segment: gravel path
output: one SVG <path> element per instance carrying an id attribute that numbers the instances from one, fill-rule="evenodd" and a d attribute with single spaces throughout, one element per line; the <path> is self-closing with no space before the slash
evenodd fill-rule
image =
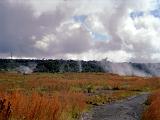
<path id="1" fill-rule="evenodd" d="M 131 97 L 127 99 L 113 103 L 105 105 L 99 106 L 94 107 L 91 112 L 92 113 L 84 113 L 82 116 L 81 120 L 140 120 L 141 116 L 141 112 L 142 113 L 144 109 L 144 105 L 143 103 L 147 100 L 148 94 L 146 93 L 143 94 Z"/>

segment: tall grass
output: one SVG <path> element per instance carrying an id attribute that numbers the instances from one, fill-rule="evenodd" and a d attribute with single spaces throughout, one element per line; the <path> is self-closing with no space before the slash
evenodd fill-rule
<path id="1" fill-rule="evenodd" d="M 6 99 L 2 99 L 1 97 L 0 102 L 0 120 L 8 120 L 10 116 L 11 112 L 11 106 L 10 102 L 6 102 Z"/>
<path id="2" fill-rule="evenodd" d="M 85 107 L 85 99 L 83 94 L 79 93 L 80 94 L 70 93 L 60 94 L 60 93 L 53 96 L 47 95 L 46 94 L 44 95 L 36 93 L 32 93 L 31 95 L 27 95 L 21 92 L 15 91 L 17 92 L 7 93 L 1 93 L 0 96 L 6 100 L 6 102 L 9 102 L 11 107 L 11 113 L 12 114 L 8 115 L 9 119 L 20 120 L 59 120 L 65 120 L 73 118 L 78 118 L 80 113 L 82 112 Z M 4 114 L 2 114 L 0 115 L 3 119 L 4 118 Z"/>
<path id="3" fill-rule="evenodd" d="M 68 120 L 77 119 L 80 115 L 86 108 L 86 103 L 99 104 L 103 104 L 109 102 L 132 95 L 138 92 L 144 91 L 153 90 L 160 88 L 160 78 L 145 78 L 141 77 L 121 76 L 116 75 L 112 74 L 100 73 L 66 73 L 62 74 L 36 73 L 29 75 L 23 75 L 15 73 L 9 73 L 0 73 L 0 99 L 3 103 L 5 98 L 5 103 L 1 106 L 4 106 L 0 113 L 0 116 L 4 118 L 14 120 L 24 120 L 22 119 L 29 120 Z M 107 92 L 108 90 L 112 90 L 112 93 Z M 7 112 L 7 107 L 9 109 Z"/>
<path id="4" fill-rule="evenodd" d="M 142 119 L 145 120 L 160 120 L 160 90 L 158 90 L 152 94 L 149 98 L 147 102 L 147 103 L 149 106 L 145 112 L 144 113 Z"/>

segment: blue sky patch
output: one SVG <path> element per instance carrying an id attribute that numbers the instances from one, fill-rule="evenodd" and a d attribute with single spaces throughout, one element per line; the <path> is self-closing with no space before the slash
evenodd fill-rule
<path id="1" fill-rule="evenodd" d="M 108 36 L 107 35 L 94 32 L 90 33 L 93 35 L 91 35 L 94 40 L 97 40 L 104 41 L 108 39 Z"/>
<path id="2" fill-rule="evenodd" d="M 84 27 L 86 31 L 90 33 L 91 37 L 95 40 L 101 41 L 105 41 L 105 40 L 109 39 L 108 35 L 107 35 L 103 33 L 93 32 L 95 31 L 91 29 L 85 22 L 85 21 L 87 17 L 87 15 L 76 15 L 78 16 L 74 16 L 73 18 L 75 22 L 81 23 L 83 27 Z"/>
<path id="3" fill-rule="evenodd" d="M 156 5 L 155 9 L 148 11 L 134 11 L 130 13 L 130 16 L 133 20 L 139 17 L 145 16 L 143 15 L 145 14 L 149 14 L 155 16 L 153 17 L 157 17 L 160 18 L 160 0 L 155 0 Z"/>
<path id="4" fill-rule="evenodd" d="M 143 11 L 135 11 L 130 13 L 130 17 L 133 19 L 140 17 L 141 17 L 145 14 L 144 13 Z"/>
<path id="5" fill-rule="evenodd" d="M 150 14 L 154 16 L 155 17 L 156 17 L 160 18 L 160 9 L 157 9 L 150 11 Z"/>
<path id="6" fill-rule="evenodd" d="M 133 11 L 135 12 L 131 12 L 130 15 L 130 16 L 133 20 L 140 17 L 144 16 L 145 12 L 146 13 L 148 12 L 140 11 Z M 155 17 L 156 17 L 160 18 L 160 8 L 159 8 L 157 9 L 156 9 L 149 11 L 149 14 L 154 16 Z"/>
<path id="7" fill-rule="evenodd" d="M 77 15 L 79 16 L 75 16 L 73 17 L 74 21 L 81 23 L 84 23 L 87 17 L 86 15 Z"/>

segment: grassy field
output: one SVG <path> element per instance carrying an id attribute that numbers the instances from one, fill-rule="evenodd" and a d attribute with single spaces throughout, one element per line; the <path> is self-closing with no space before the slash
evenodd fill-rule
<path id="1" fill-rule="evenodd" d="M 0 75 L 0 120 L 74 120 L 79 118 L 82 112 L 89 110 L 93 105 L 99 105 L 107 103 L 133 95 L 138 94 L 142 92 L 153 92 L 160 88 L 160 78 L 145 78 L 141 77 L 121 76 L 116 75 L 112 74 L 102 73 L 62 73 L 64 74 L 57 73 L 53 74 L 49 73 L 35 73 L 28 75 L 24 75 L 16 73 L 1 72 Z M 158 97 L 154 97 L 160 92 L 155 92 L 151 98 L 154 98 L 148 102 L 150 106 L 149 106 L 143 116 L 144 120 L 152 120 L 150 119 L 145 119 L 149 112 L 151 115 L 154 108 L 156 110 L 153 104 L 160 104 L 158 100 L 155 102 L 156 99 L 160 99 Z M 155 112 L 158 116 L 160 113 Z M 158 118 L 153 120 L 159 120 Z"/>

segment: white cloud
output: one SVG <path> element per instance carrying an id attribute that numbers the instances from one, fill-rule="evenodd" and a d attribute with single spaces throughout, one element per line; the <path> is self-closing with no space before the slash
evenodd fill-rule
<path id="1" fill-rule="evenodd" d="M 88 16 L 85 22 L 93 31 L 101 33 L 106 33 L 105 27 L 104 26 L 101 20 L 100 19 L 99 14 L 92 14 Z"/>
<path id="2" fill-rule="evenodd" d="M 129 50 L 133 53 L 135 54 L 136 59 L 139 59 L 138 61 L 140 61 L 140 60 L 139 56 L 146 56 L 141 58 L 142 61 L 148 61 L 149 57 L 152 62 L 153 60 L 150 56 L 156 52 L 159 52 L 160 50 L 160 39 L 159 41 L 160 36 L 158 30 L 158 29 L 160 26 L 160 19 L 158 18 L 156 18 L 150 15 L 145 15 L 145 16 L 137 18 L 134 20 L 128 17 L 126 20 L 127 21 L 122 22 L 121 26 L 118 32 L 118 33 L 120 37 L 123 41 L 124 45 L 124 49 Z"/>
<path id="3" fill-rule="evenodd" d="M 47 51 L 49 48 L 50 43 L 54 42 L 55 44 L 57 42 L 56 37 L 54 34 L 50 34 L 43 36 L 41 40 L 38 40 L 36 41 L 34 46 L 39 49 L 42 50 Z"/>
<path id="4" fill-rule="evenodd" d="M 80 59 L 83 60 L 88 60 L 86 61 L 91 60 L 101 60 L 107 58 L 108 58 L 108 60 L 115 62 L 123 62 L 128 61 L 132 58 L 132 54 L 127 53 L 127 52 L 122 50 L 114 51 L 109 51 L 104 53 L 94 50 L 90 50 L 90 51 L 79 54 L 66 54 L 65 58 L 69 59 L 72 58 L 76 60 Z"/>
<path id="5" fill-rule="evenodd" d="M 3 2 L 0 6 L 0 15 L 3 18 L 0 23 L 0 53 L 4 55 L 9 53 L 13 49 L 17 54 L 17 58 L 18 56 L 27 57 L 47 57 L 52 58 L 81 59 L 90 60 L 94 59 L 99 60 L 108 57 L 110 60 L 118 62 L 129 61 L 141 61 L 145 62 L 148 61 L 152 62 L 160 60 L 158 52 L 160 52 L 160 34 L 159 36 L 160 28 L 160 18 L 155 17 L 150 14 L 150 10 L 156 9 L 157 5 L 155 2 L 157 0 L 111 0 L 74 0 L 46 0 L 41 2 L 36 0 L 30 0 L 30 2 L 9 0 L 11 2 Z M 109 36 L 109 40 L 97 41 L 93 40 L 94 31 L 100 35 L 104 35 L 104 34 Z M 73 16 L 77 16 L 82 15 L 87 16 L 85 20 L 85 24 L 87 27 L 73 20 Z M 143 11 L 145 15 L 133 19 L 130 17 L 130 13 L 135 11 Z M 33 9 L 29 4 L 30 3 L 33 7 Z M 37 16 L 33 15 L 37 14 Z"/>

